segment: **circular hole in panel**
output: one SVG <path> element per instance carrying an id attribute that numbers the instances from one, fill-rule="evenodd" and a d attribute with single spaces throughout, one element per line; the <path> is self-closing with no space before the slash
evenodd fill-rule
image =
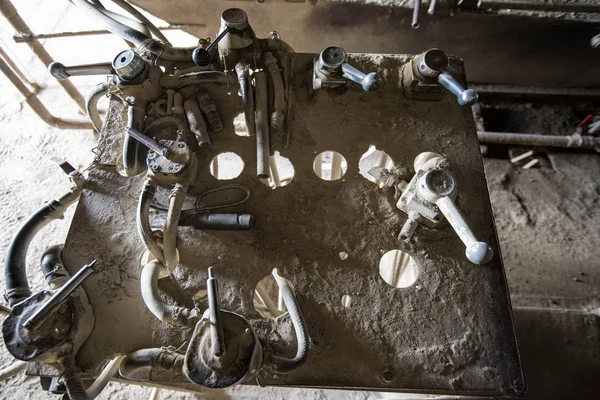
<path id="1" fill-rule="evenodd" d="M 237 136 L 247 137 L 251 136 L 248 130 L 244 113 L 239 113 L 233 120 L 234 131 Z"/>
<path id="2" fill-rule="evenodd" d="M 270 157 L 270 177 L 267 179 L 261 179 L 261 182 L 273 189 L 288 185 L 294 177 L 295 173 L 293 165 L 288 158 L 281 156 L 279 152 L 275 151 L 274 155 Z"/>
<path id="3" fill-rule="evenodd" d="M 253 304 L 256 311 L 265 318 L 276 318 L 287 312 L 285 305 L 282 298 L 279 294 L 279 288 L 275 279 L 272 274 L 270 274 L 258 282 L 254 291 Z"/>
<path id="4" fill-rule="evenodd" d="M 244 162 L 238 155 L 232 152 L 227 152 L 219 154 L 212 159 L 210 166 L 210 173 L 216 178 L 220 180 L 230 180 L 239 176 L 244 168 Z"/>
<path id="5" fill-rule="evenodd" d="M 370 181 L 377 184 L 386 184 L 386 178 L 389 174 L 386 175 L 386 171 L 391 171 L 395 168 L 395 164 L 389 155 L 383 151 L 379 150 L 375 146 L 371 146 L 361 157 L 359 161 L 359 173 L 364 177 Z"/>
<path id="6" fill-rule="evenodd" d="M 411 286 L 417 281 L 419 269 L 417 262 L 407 253 L 397 249 L 386 252 L 381 259 L 379 265 L 379 273 L 382 279 L 391 286 L 398 288 L 406 288 Z"/>
<path id="7" fill-rule="evenodd" d="M 320 178 L 328 181 L 339 180 L 345 175 L 348 166 L 345 158 L 339 153 L 335 151 L 324 151 L 316 156 L 313 165 L 313 169 L 316 175 Z"/>
<path id="8" fill-rule="evenodd" d="M 352 301 L 352 297 L 348 295 L 343 295 L 341 299 L 341 303 L 344 308 L 349 308 L 351 305 Z"/>

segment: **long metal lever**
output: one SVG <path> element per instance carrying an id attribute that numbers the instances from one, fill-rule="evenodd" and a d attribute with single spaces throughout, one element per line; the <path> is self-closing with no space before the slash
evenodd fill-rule
<path id="1" fill-rule="evenodd" d="M 317 63 L 320 72 L 327 76 L 333 77 L 337 76 L 341 76 L 361 85 L 365 91 L 374 91 L 379 88 L 382 80 L 380 75 L 375 72 L 366 74 L 347 63 L 347 53 L 341 46 L 329 46 L 320 53 Z"/>
<path id="2" fill-rule="evenodd" d="M 55 312 L 82 283 L 88 277 L 95 271 L 92 268 L 96 261 L 94 259 L 90 264 L 85 265 L 62 286 L 40 307 L 22 324 L 24 328 L 30 331 L 34 331 L 39 328 L 48 317 Z"/>
<path id="3" fill-rule="evenodd" d="M 418 189 L 420 195 L 426 200 L 437 205 L 466 247 L 466 255 L 469 260 L 475 264 L 484 264 L 490 261 L 493 255 L 491 247 L 485 242 L 478 241 L 471 230 L 460 212 L 454 203 L 451 196 L 454 195 L 456 188 L 455 180 L 449 173 L 441 169 L 434 169 L 424 174 L 419 180 Z"/>
<path id="4" fill-rule="evenodd" d="M 171 153 L 169 149 L 155 140 L 132 128 L 126 128 L 126 133 L 156 153 L 170 160 Z"/>
<path id="5" fill-rule="evenodd" d="M 426 51 L 417 57 L 417 72 L 425 78 L 437 80 L 440 84 L 457 97 L 459 105 L 464 106 L 471 106 L 478 102 L 478 96 L 477 92 L 471 89 L 466 89 L 451 75 L 446 70 L 448 63 L 448 57 L 443 51 L 434 48 Z"/>
<path id="6" fill-rule="evenodd" d="M 111 63 L 103 63 L 69 66 L 68 67 L 58 62 L 53 62 L 48 66 L 48 70 L 53 77 L 59 80 L 65 80 L 73 76 L 100 75 L 111 75 L 115 73 Z"/>

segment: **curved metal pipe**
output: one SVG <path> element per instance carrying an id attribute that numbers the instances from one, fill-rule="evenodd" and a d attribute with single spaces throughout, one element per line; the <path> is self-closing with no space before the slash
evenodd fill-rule
<path id="1" fill-rule="evenodd" d="M 150 381 L 150 374 L 153 369 L 166 371 L 179 372 L 183 366 L 184 360 L 184 356 L 180 354 L 165 348 L 150 348 L 138 350 L 126 356 L 122 363 L 119 371 L 121 376 L 129 380 L 146 381 Z"/>
<path id="2" fill-rule="evenodd" d="M 144 131 L 145 116 L 145 108 L 138 107 L 130 105 L 128 108 L 128 117 L 125 131 L 123 149 L 123 166 L 127 176 L 134 176 L 139 174 L 145 170 L 146 166 L 144 158 L 146 153 L 141 147 L 139 141 L 127 133 L 128 129 L 134 129 L 135 131 L 142 132 Z"/>
<path id="3" fill-rule="evenodd" d="M 150 207 L 156 191 L 156 187 L 150 180 L 146 180 L 143 187 L 140 195 L 136 217 L 136 223 L 139 236 L 142 241 L 152 255 L 163 264 L 166 263 L 162 249 L 158 245 L 150 227 L 149 214 Z"/>
<path id="4" fill-rule="evenodd" d="M 96 398 L 117 372 L 122 362 L 126 357 L 122 355 L 117 355 L 105 366 L 98 377 L 87 390 L 85 387 L 81 378 L 81 374 L 77 368 L 73 366 L 65 367 L 65 372 L 62 377 L 68 394 L 71 400 L 91 400 Z"/>
<path id="5" fill-rule="evenodd" d="M 103 123 L 103 122 L 98 112 L 97 105 L 98 101 L 103 97 L 107 95 L 109 91 L 109 83 L 100 83 L 95 89 L 90 92 L 86 98 L 85 106 L 87 114 L 91 121 L 93 125 L 96 132 L 100 133 Z"/>
<path id="6" fill-rule="evenodd" d="M 160 275 L 160 271 L 165 266 L 156 260 L 153 260 L 145 265 L 142 271 L 140 279 L 141 293 L 145 304 L 149 311 L 159 319 L 164 322 L 175 326 L 190 327 L 194 327 L 197 321 L 197 316 L 194 310 L 168 303 L 164 301 L 162 292 L 158 286 L 158 282 Z"/>
<path id="7" fill-rule="evenodd" d="M 300 307 L 289 282 L 278 274 L 275 268 L 272 274 L 276 281 L 293 325 L 295 331 L 297 342 L 297 349 L 296 356 L 291 359 L 282 357 L 274 356 L 273 359 L 277 373 L 284 374 L 292 372 L 302 366 L 306 360 L 308 356 L 309 343 L 310 339 L 307 327 Z"/>
<path id="8" fill-rule="evenodd" d="M 171 272 L 177 267 L 179 260 L 178 252 L 176 247 L 177 231 L 179 224 L 179 220 L 181 216 L 183 204 L 184 203 L 189 184 L 185 184 L 177 183 L 170 194 L 170 202 L 163 231 L 163 249 L 166 267 L 169 272 Z"/>
<path id="9" fill-rule="evenodd" d="M 283 81 L 281 73 L 277 63 L 277 59 L 269 52 L 264 53 L 265 60 L 265 64 L 267 67 L 273 83 L 273 106 L 274 110 L 271 116 L 271 127 L 278 129 L 283 128 L 284 118 L 283 111 L 285 107 L 285 94 Z"/>

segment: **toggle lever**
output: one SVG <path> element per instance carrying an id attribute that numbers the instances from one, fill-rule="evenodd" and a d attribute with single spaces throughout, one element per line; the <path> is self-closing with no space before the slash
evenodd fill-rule
<path id="1" fill-rule="evenodd" d="M 410 240 L 419 224 L 434 228 L 442 221 L 442 215 L 446 218 L 466 247 L 466 256 L 473 264 L 484 264 L 490 261 L 493 255 L 493 251 L 487 243 L 478 241 L 453 201 L 457 195 L 457 187 L 454 177 L 448 172 L 449 164 L 447 159 L 438 154 L 430 152 L 425 152 L 417 156 L 414 162 L 414 166 L 416 173 L 409 183 L 404 182 L 401 189 L 402 193 L 396 205 L 398 209 L 406 213 L 408 217 L 399 235 L 399 239 L 406 242 Z"/>
<path id="2" fill-rule="evenodd" d="M 124 80 L 132 80 L 141 75 L 145 68 L 146 63 L 140 56 L 132 50 L 125 50 L 116 56 L 112 63 L 102 63 L 70 66 L 66 66 L 58 62 L 51 63 L 48 67 L 50 74 L 58 80 L 65 80 L 73 76 L 102 75 L 115 75 Z"/>
<path id="3" fill-rule="evenodd" d="M 316 64 L 315 72 L 321 80 L 321 87 L 330 87 L 339 86 L 345 82 L 335 78 L 342 77 L 346 79 L 360 84 L 365 91 L 374 91 L 378 89 L 382 80 L 380 75 L 375 72 L 366 74 L 347 63 L 347 53 L 341 46 L 329 46 L 323 50 L 320 54 Z"/>
<path id="4" fill-rule="evenodd" d="M 437 80 L 437 82 L 457 97 L 459 105 L 464 106 L 471 106 L 478 102 L 478 96 L 477 92 L 471 89 L 466 89 L 451 75 L 446 70 L 448 63 L 448 57 L 443 51 L 433 48 L 417 56 L 416 62 L 417 74 L 428 80 Z"/>
<path id="5" fill-rule="evenodd" d="M 453 199 L 456 195 L 456 186 L 454 178 L 447 172 L 441 169 L 434 169 L 427 172 L 419 178 L 418 189 L 419 195 L 427 201 L 435 204 L 446 218 L 466 247 L 466 255 L 469 260 L 475 264 L 483 264 L 489 262 L 493 256 L 493 252 L 490 246 L 486 243 L 477 240 L 453 201 Z"/>
<path id="6" fill-rule="evenodd" d="M 205 48 L 201 47 L 195 48 L 192 53 L 192 59 L 195 64 L 203 67 L 209 65 L 211 61 L 211 57 L 210 53 L 218 44 L 230 31 L 231 28 L 228 25 L 216 38 L 216 39 Z"/>

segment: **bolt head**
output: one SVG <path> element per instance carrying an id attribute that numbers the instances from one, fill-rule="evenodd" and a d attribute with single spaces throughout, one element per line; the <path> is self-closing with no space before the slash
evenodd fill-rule
<path id="1" fill-rule="evenodd" d="M 152 171 L 157 172 L 161 170 L 161 167 L 158 165 L 154 165 L 151 167 Z"/>

